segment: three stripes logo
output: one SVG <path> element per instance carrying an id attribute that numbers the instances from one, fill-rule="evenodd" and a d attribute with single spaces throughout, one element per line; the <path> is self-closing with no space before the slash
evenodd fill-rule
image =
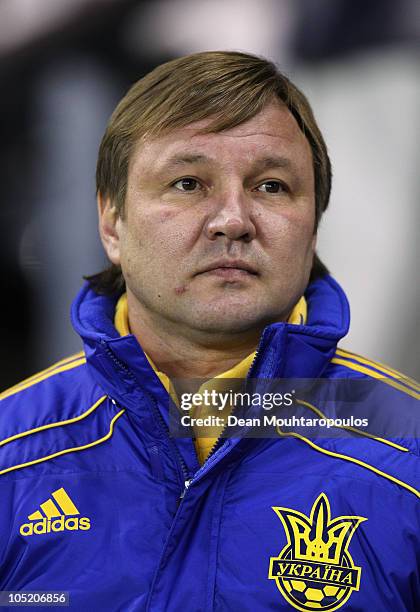
<path id="1" fill-rule="evenodd" d="M 30 522 L 20 525 L 20 535 L 27 536 L 38 535 L 53 532 L 83 530 L 90 530 L 90 519 L 86 517 L 80 517 L 80 512 L 63 487 L 53 492 L 50 498 L 40 504 L 40 509 L 27 516 Z"/>

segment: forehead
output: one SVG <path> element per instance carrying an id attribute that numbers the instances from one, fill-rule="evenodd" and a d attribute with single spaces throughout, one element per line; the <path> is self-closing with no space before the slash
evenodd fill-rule
<path id="1" fill-rule="evenodd" d="M 201 163 L 208 163 L 216 165 L 224 165 L 239 162 L 244 163 L 251 162 L 259 157 L 280 156 L 289 160 L 294 165 L 303 169 L 312 168 L 312 153 L 309 143 L 300 129 L 295 119 L 285 105 L 273 101 L 254 117 L 232 128 L 218 132 L 202 133 L 211 123 L 211 118 L 189 124 L 153 138 L 144 137 L 136 146 L 130 162 L 131 169 L 140 171 L 148 166 L 158 169 L 163 168 L 172 161 L 188 159 L 188 154 L 192 153 L 191 159 Z"/>

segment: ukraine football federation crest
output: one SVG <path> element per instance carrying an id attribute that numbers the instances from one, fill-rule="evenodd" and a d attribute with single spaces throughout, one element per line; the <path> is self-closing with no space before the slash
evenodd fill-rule
<path id="1" fill-rule="evenodd" d="M 314 610 L 333 611 L 344 605 L 354 590 L 359 590 L 361 569 L 355 565 L 348 549 L 353 535 L 361 523 L 368 519 L 357 516 L 341 516 L 331 520 L 330 504 L 326 495 L 321 493 L 313 505 L 309 517 L 298 511 L 282 507 L 272 507 L 282 521 L 287 537 L 287 543 L 278 556 L 270 558 L 269 578 L 275 580 L 278 588 L 287 601 L 295 608 L 302 611 Z"/>

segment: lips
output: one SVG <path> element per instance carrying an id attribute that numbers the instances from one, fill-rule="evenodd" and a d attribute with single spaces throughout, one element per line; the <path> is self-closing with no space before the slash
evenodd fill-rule
<path id="1" fill-rule="evenodd" d="M 229 274 L 229 272 L 233 274 L 236 270 L 239 273 L 246 273 L 254 275 L 257 275 L 258 273 L 255 267 L 248 263 L 242 260 L 219 260 L 207 266 L 197 274 L 202 274 L 210 272 L 219 272 L 219 270 L 221 274 Z"/>

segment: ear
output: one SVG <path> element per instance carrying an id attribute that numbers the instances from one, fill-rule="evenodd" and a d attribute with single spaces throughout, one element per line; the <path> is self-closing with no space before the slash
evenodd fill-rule
<path id="1" fill-rule="evenodd" d="M 102 243 L 109 259 L 113 264 L 120 265 L 120 230 L 121 218 L 116 208 L 109 197 L 105 197 L 98 193 L 97 200 L 99 223 L 99 231 Z"/>

